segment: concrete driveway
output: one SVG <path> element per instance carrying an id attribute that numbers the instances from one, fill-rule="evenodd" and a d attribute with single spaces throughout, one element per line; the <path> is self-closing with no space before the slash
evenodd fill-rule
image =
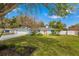
<path id="1" fill-rule="evenodd" d="M 5 35 L 1 36 L 0 40 L 5 40 L 17 37 L 22 36 L 27 34 L 25 33 L 17 33 L 15 34 Z"/>

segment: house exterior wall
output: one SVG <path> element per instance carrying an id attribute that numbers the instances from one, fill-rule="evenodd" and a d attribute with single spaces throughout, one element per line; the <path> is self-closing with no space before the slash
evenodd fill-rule
<path id="1" fill-rule="evenodd" d="M 60 31 L 58 34 L 62 35 L 66 35 L 66 31 Z"/>
<path id="2" fill-rule="evenodd" d="M 77 31 L 67 31 L 68 33 L 68 35 L 77 35 Z"/>
<path id="3" fill-rule="evenodd" d="M 64 30 L 60 31 L 60 32 L 56 34 L 63 35 L 78 35 L 78 31 L 69 31 L 71 30 L 67 31 L 62 31 Z M 39 33 L 43 34 L 43 35 L 47 34 L 48 35 L 52 33 L 51 31 L 46 31 L 45 33 L 42 29 Z"/>
<path id="4" fill-rule="evenodd" d="M 31 30 L 19 28 L 15 29 L 14 28 L 14 33 L 20 34 L 21 33 L 27 34 L 31 34 Z"/>
<path id="5" fill-rule="evenodd" d="M 40 31 L 39 33 L 44 34 L 44 31 Z"/>
<path id="6" fill-rule="evenodd" d="M 60 31 L 59 34 L 62 35 L 67 35 L 65 34 L 70 35 L 78 35 L 78 31 L 72 31 L 68 30 L 70 31 Z"/>
<path id="7" fill-rule="evenodd" d="M 21 33 L 26 34 L 30 34 L 30 31 L 15 31 L 15 33 L 20 34 Z"/>
<path id="8" fill-rule="evenodd" d="M 31 31 L 28 30 L 24 31 L 17 30 L 16 32 L 15 30 L 15 33 L 20 34 L 20 33 L 27 34 L 31 34 Z"/>
<path id="9" fill-rule="evenodd" d="M 40 33 L 44 35 L 44 34 L 48 34 L 46 35 L 53 33 L 50 31 L 45 31 L 41 30 Z"/>

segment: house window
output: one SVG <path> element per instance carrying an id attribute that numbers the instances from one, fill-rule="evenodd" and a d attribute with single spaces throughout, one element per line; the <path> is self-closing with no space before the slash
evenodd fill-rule
<path id="1" fill-rule="evenodd" d="M 4 32 L 10 32 L 10 30 L 4 30 Z"/>

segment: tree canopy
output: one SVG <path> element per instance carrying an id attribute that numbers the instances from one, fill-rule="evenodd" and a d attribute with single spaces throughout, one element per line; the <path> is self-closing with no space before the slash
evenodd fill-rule
<path id="1" fill-rule="evenodd" d="M 17 4 L 13 3 L 9 4 L 11 3 L 0 3 L 0 17 L 3 17 L 4 16 L 15 8 Z"/>
<path id="2" fill-rule="evenodd" d="M 36 12 L 35 13 L 39 12 L 41 10 L 37 10 L 41 8 L 40 7 L 39 5 L 43 5 L 44 7 L 48 9 L 49 13 L 47 14 L 50 15 L 54 14 L 60 16 L 65 16 L 71 12 L 68 12 L 74 9 L 73 5 L 77 5 L 76 4 L 72 4 L 64 3 L 39 3 L 41 4 L 35 3 L 27 3 L 26 5 L 28 10 L 32 10 L 32 8 L 35 8 Z M 0 6 L 0 16 L 3 16 L 7 13 L 14 9 L 16 8 L 14 7 L 19 8 L 17 6 L 20 4 L 16 4 L 12 3 L 14 4 L 10 3 L 3 3 L 5 4 L 1 3 Z M 33 12 L 31 11 L 30 11 L 31 13 Z"/>
<path id="3" fill-rule="evenodd" d="M 40 6 L 41 5 L 44 7 L 48 9 L 48 15 L 52 15 L 53 14 L 64 17 L 72 12 L 69 11 L 71 11 L 75 8 L 74 7 L 73 5 L 77 5 L 75 4 L 63 3 L 39 3 L 41 4 L 35 3 L 29 3 L 31 4 L 26 4 L 27 8 L 28 9 L 30 13 L 34 13 L 32 10 L 34 7 L 35 9 L 35 14 L 41 11 Z"/>
<path id="4" fill-rule="evenodd" d="M 61 30 L 65 29 L 66 25 L 60 21 L 51 21 L 49 24 L 50 27 L 53 28 Z"/>

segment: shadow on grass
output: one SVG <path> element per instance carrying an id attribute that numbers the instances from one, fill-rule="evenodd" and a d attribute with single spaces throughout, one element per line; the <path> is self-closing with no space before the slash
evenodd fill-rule
<path id="1" fill-rule="evenodd" d="M 1 44 L 0 47 L 0 56 L 31 56 L 33 52 L 37 49 L 36 47 L 28 46 L 17 46 L 17 47 L 14 45 L 5 45 Z"/>

